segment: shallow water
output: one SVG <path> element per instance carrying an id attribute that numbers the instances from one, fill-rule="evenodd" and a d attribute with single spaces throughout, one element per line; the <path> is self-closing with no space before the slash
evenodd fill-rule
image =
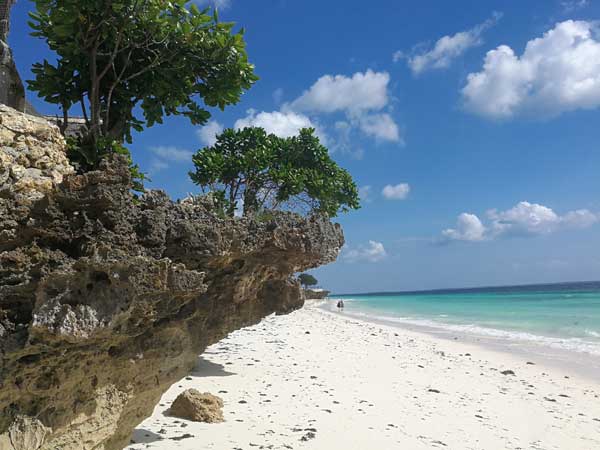
<path id="1" fill-rule="evenodd" d="M 421 326 L 437 330 L 492 338 L 498 340 L 530 342 L 550 347 L 600 356 L 600 282 L 585 282 L 544 285 L 419 292 L 386 293 L 332 296 L 344 300 L 346 314 L 400 324 Z"/>

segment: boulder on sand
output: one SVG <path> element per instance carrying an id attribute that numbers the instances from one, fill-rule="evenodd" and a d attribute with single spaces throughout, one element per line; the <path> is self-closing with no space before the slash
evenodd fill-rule
<path id="1" fill-rule="evenodd" d="M 224 422 L 222 409 L 223 403 L 222 399 L 207 392 L 201 393 L 195 389 L 187 389 L 177 397 L 167 412 L 167 414 L 183 419 L 200 422 L 213 423 Z"/>

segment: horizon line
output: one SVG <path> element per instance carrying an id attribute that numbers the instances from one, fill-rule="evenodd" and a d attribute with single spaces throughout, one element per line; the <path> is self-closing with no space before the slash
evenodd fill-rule
<path id="1" fill-rule="evenodd" d="M 570 284 L 587 284 L 598 283 L 600 291 L 600 280 L 589 280 L 587 281 L 569 281 L 545 283 L 531 283 L 511 285 L 493 285 L 469 287 L 449 288 L 440 288 L 416 290 L 390 291 L 379 291 L 356 293 L 332 293 L 331 296 L 347 296 L 351 295 L 362 296 L 401 294 L 417 294 L 447 292 L 461 292 L 468 291 L 485 290 L 515 288 L 529 288 L 539 286 L 567 285 Z"/>

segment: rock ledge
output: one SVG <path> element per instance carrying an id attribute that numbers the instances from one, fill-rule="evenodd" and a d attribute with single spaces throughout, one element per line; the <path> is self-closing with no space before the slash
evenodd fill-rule
<path id="1" fill-rule="evenodd" d="M 334 261 L 343 243 L 342 228 L 320 217 L 304 218 L 288 213 L 275 214 L 271 220 L 225 219 L 215 215 L 209 198 L 173 202 L 161 191 L 150 191 L 134 202 L 127 163 L 119 157 L 104 163 L 100 170 L 77 176 L 64 157 L 64 143 L 51 125 L 9 109 L 0 110 L 0 176 L 4 176 L 0 198 L 0 450 L 110 450 L 124 448 L 134 427 L 148 416 L 167 388 L 192 370 L 199 353 L 234 330 L 253 324 L 272 313 L 285 314 L 303 305 L 299 286 L 291 274 Z M 21 185 L 10 169 L 39 169 L 32 178 L 45 180 Z M 5 131 L 15 132 L 14 123 L 25 124 L 13 135 Z"/>

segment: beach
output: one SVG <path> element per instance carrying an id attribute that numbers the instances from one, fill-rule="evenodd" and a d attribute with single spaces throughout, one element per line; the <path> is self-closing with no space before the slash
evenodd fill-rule
<path id="1" fill-rule="evenodd" d="M 466 340 L 459 335 L 447 338 L 385 324 L 370 322 L 324 310 L 318 302 L 307 302 L 304 308 L 284 316 L 270 316 L 257 325 L 233 332 L 224 340 L 208 348 L 191 374 L 172 386 L 164 395 L 151 416 L 135 429 L 129 450 L 154 449 L 237 449 L 423 449 L 438 448 L 463 449 L 600 449 L 600 376 L 573 370 L 567 365 L 551 365 L 531 354 L 503 351 Z M 165 412 L 179 393 L 191 387 L 223 398 L 225 422 L 214 424 L 197 423 L 167 416 Z"/>

